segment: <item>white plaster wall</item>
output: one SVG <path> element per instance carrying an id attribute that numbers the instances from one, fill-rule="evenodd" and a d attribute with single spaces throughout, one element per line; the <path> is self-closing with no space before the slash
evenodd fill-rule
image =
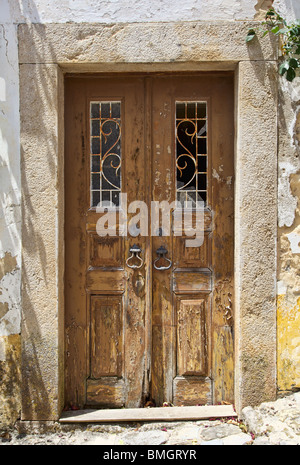
<path id="1" fill-rule="evenodd" d="M 296 78 L 291 84 L 285 79 L 280 79 L 280 90 L 283 96 L 289 96 L 288 103 L 285 103 L 285 107 L 289 105 L 289 111 L 285 109 L 285 119 L 287 139 L 283 148 L 279 153 L 278 168 L 279 172 L 278 185 L 278 223 L 279 227 L 291 227 L 295 220 L 297 204 L 297 198 L 293 196 L 290 184 L 291 175 L 296 174 L 300 168 L 299 156 L 300 152 L 300 147 L 298 138 L 296 136 L 296 126 L 300 111 L 300 78 Z"/>
<path id="2" fill-rule="evenodd" d="M 300 19 L 300 1 L 298 0 L 274 0 L 273 6 L 281 15 L 283 17 L 289 22 L 293 22 L 296 18 Z"/>
<path id="3" fill-rule="evenodd" d="M 36 22 L 41 23 L 58 22 L 99 22 L 104 23 L 127 22 L 208 20 L 253 20 L 259 6 L 267 8 L 271 0 L 187 0 L 183 2 L 179 0 L 0 0 L 0 23 Z M 300 16 L 300 0 L 274 0 L 274 7 L 290 20 Z"/>
<path id="4" fill-rule="evenodd" d="M 14 22 L 64 22 L 68 21 L 81 22 L 99 22 L 103 23 L 124 22 L 199 20 L 237 20 L 253 18 L 255 12 L 254 7 L 256 2 L 252 0 L 188 0 L 184 2 L 176 0 L 56 0 L 1 0 L 4 4 L 3 14 L 7 17 L 12 17 Z"/>
<path id="5" fill-rule="evenodd" d="M 281 96 L 279 111 L 279 128 L 280 134 L 278 160 L 278 200 L 279 252 L 278 295 L 287 295 L 294 306 L 298 299 L 300 290 L 299 283 L 295 276 L 295 269 L 297 269 L 297 262 L 300 251 L 300 236 L 299 213 L 300 200 L 299 195 L 299 189 L 295 189 L 295 181 L 291 181 L 300 171 L 300 136 L 299 132 L 300 110 L 300 76 L 290 83 L 285 79 L 279 79 L 279 92 Z M 293 23 L 297 17 L 300 21 L 300 1 L 278 0 L 274 0 L 274 6 L 281 15 L 286 18 L 289 24 Z M 293 299 L 290 298 L 293 293 Z M 288 240 L 285 240 L 285 235 Z"/>
<path id="6" fill-rule="evenodd" d="M 0 24 L 0 145 L 0 259 L 4 262 L 6 253 L 16 258 L 16 267 L 4 276 L 0 282 L 0 303 L 8 304 L 8 311 L 4 316 L 1 312 L 0 327 L 0 336 L 6 336 L 20 333 L 20 282 L 21 268 L 20 211 L 20 159 L 19 136 L 19 105 L 18 54 L 16 34 L 16 26 L 10 23 Z"/>

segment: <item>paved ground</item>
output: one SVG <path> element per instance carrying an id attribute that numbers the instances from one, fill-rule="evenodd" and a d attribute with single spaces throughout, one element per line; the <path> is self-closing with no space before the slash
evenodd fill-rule
<path id="1" fill-rule="evenodd" d="M 0 445 L 103 445 L 107 446 L 116 445 L 187 445 L 191 446 L 202 445 L 300 445 L 300 392 L 281 399 L 275 402 L 265 403 L 257 408 L 245 407 L 240 420 L 234 419 L 188 422 L 152 423 L 143 424 L 74 426 L 70 425 L 56 425 L 52 431 L 47 433 L 36 432 L 26 433 L 19 431 L 3 432 Z"/>

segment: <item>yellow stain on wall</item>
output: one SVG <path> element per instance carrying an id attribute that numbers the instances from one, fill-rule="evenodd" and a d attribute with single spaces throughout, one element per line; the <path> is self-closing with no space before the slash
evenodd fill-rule
<path id="1" fill-rule="evenodd" d="M 277 359 L 278 381 L 278 390 L 290 390 L 297 387 L 300 388 L 300 298 L 298 298 L 296 305 L 292 307 L 287 303 L 285 295 L 277 295 L 277 333 L 278 355 Z"/>
<path id="2" fill-rule="evenodd" d="M 14 335 L 6 336 L 0 336 L 0 428 L 5 429 L 12 426 L 20 416 L 21 404 L 21 337 L 18 333 Z"/>

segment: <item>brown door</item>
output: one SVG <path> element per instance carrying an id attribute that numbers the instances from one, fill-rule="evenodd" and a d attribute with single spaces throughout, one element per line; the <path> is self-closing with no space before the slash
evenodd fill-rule
<path id="1" fill-rule="evenodd" d="M 158 406 L 166 402 L 176 405 L 196 405 L 233 401 L 233 81 L 232 74 L 169 75 L 152 76 L 66 77 L 65 101 L 65 244 L 66 256 L 65 279 L 65 397 L 67 406 L 138 407 L 150 399 Z M 201 246 L 186 247 L 196 219 L 195 202 L 200 199 L 205 203 L 203 240 Z M 163 205 L 171 206 L 169 217 L 163 209 L 158 225 L 153 219 Z M 98 210 L 97 205 L 105 200 L 116 208 Z M 175 219 L 179 211 L 182 216 L 181 224 Z M 184 222 L 185 216 L 193 219 L 193 223 Z"/>

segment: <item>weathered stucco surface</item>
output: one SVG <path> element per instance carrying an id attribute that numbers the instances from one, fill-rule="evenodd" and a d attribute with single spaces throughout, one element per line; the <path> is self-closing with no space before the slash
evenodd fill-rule
<path id="1" fill-rule="evenodd" d="M 16 22 L 26 22 L 29 18 L 33 22 L 39 22 L 43 23 L 52 22 L 98 22 L 105 23 L 128 22 L 170 21 L 209 20 L 235 20 L 252 19 L 254 14 L 254 4 L 252 0 L 187 0 L 183 3 L 170 0 L 151 0 L 139 0 L 133 2 L 130 0 L 86 0 L 14 0 L 6 2 L 8 10 Z"/>
<path id="2" fill-rule="evenodd" d="M 0 424 L 7 425 L 13 423 L 20 415 L 20 322 L 21 318 L 20 314 L 21 300 L 20 292 L 21 272 L 21 250 L 20 177 L 19 136 L 19 111 L 18 88 L 19 83 L 18 70 L 18 56 L 16 26 L 12 24 L 1 24 L 1 10 L 0 13 L 0 148 Z"/>
<path id="3" fill-rule="evenodd" d="M 232 69 L 241 61 L 240 71 L 244 81 L 237 82 L 237 88 L 245 97 L 245 105 L 237 109 L 237 119 L 241 117 L 245 125 L 253 124 L 259 132 L 260 145 L 267 150 L 267 162 L 263 165 L 264 154 L 256 153 L 257 170 L 251 179 L 250 194 L 256 189 L 258 196 L 269 189 L 273 196 L 274 181 L 267 167 L 276 159 L 274 128 L 266 120 L 274 121 L 274 90 L 271 86 L 275 56 L 273 43 L 266 37 L 249 48 L 243 39 L 253 19 L 262 19 L 272 0 L 188 0 L 184 3 L 174 0 L 139 0 L 135 6 L 127 0 L 83 0 L 2 0 L 0 15 L 0 259 L 0 366 L 2 377 L 0 389 L 0 422 L 14 421 L 20 410 L 20 334 L 21 308 L 23 303 L 23 357 L 32 367 L 25 367 L 24 417 L 43 418 L 41 407 L 44 401 L 48 417 L 55 418 L 62 402 L 63 373 L 61 347 L 58 341 L 63 341 L 62 311 L 63 307 L 63 259 L 62 188 L 62 162 L 63 126 L 62 115 L 57 111 L 62 79 L 61 71 L 94 71 L 185 70 L 189 70 Z M 299 175 L 300 95 L 299 78 L 291 85 L 279 78 L 278 199 L 277 297 L 278 308 L 277 345 L 278 388 L 282 391 L 299 388 L 300 343 L 299 338 L 299 227 Z M 245 274 L 238 275 L 236 287 L 238 298 L 245 304 L 236 310 L 246 321 L 237 331 L 248 331 L 250 341 L 238 341 L 237 353 L 254 352 L 237 360 L 237 391 L 254 403 L 260 399 L 250 387 L 252 369 L 263 375 L 258 388 L 268 390 L 267 396 L 273 396 L 274 371 L 263 373 L 267 361 L 274 364 L 271 352 L 274 348 L 274 315 L 272 307 L 273 252 L 274 234 L 271 230 L 271 217 L 265 209 L 257 210 L 256 235 L 246 225 L 251 207 L 246 188 L 237 193 L 238 205 L 236 220 L 238 250 L 253 243 L 262 263 L 246 262 L 252 281 Z M 25 272 L 21 266 L 21 177 L 19 105 L 19 68 L 17 31 L 19 23 L 28 23 L 20 28 L 19 45 L 23 76 L 34 81 L 22 84 L 22 99 L 29 109 L 23 120 L 23 133 L 29 131 L 23 143 L 23 174 L 24 248 Z M 275 0 L 274 5 L 289 21 L 300 17 L 300 0 Z M 242 155 L 253 141 L 244 129 L 236 139 Z M 258 327 L 257 340 L 267 335 L 262 351 L 267 350 L 263 357 L 249 333 Z M 236 160 L 238 179 L 245 179 L 246 168 L 241 158 Z M 239 370 L 250 369 L 246 388 L 239 377 Z M 264 293 L 263 288 L 264 267 L 272 267 Z M 236 271 L 242 268 L 248 257 L 245 253 L 236 262 Z M 269 245 L 260 252 L 264 232 Z M 32 109 L 45 111 L 40 121 Z M 43 123 L 49 124 L 49 133 L 41 133 Z M 253 298 L 246 295 L 247 286 L 253 287 Z M 48 136 L 49 159 L 43 145 Z M 23 297 L 21 301 L 21 269 L 23 274 Z M 28 163 L 34 164 L 27 180 Z M 266 114 L 261 113 L 265 103 L 269 109 Z M 53 304 L 41 297 L 49 294 Z M 35 151 L 39 154 L 36 159 L 28 153 Z M 270 314 L 270 323 L 264 321 L 264 316 Z M 257 304 L 253 310 L 250 305 L 250 299 Z M 252 97 L 247 97 L 243 84 Z M 29 114 L 33 124 L 26 122 Z M 35 65 L 49 63 L 49 67 Z M 254 166 L 248 165 L 250 174 Z M 265 380 L 269 376 L 271 387 Z M 43 24 L 31 26 L 31 22 Z M 144 23 L 151 25 L 145 30 Z"/>
<path id="4" fill-rule="evenodd" d="M 293 83 L 289 84 L 281 80 L 280 95 L 279 129 L 280 133 L 278 161 L 279 170 L 278 179 L 278 205 L 279 217 L 278 224 L 279 228 L 278 237 L 278 283 L 277 287 L 278 317 L 278 387 L 280 391 L 285 391 L 300 388 L 300 272 L 300 159 L 300 85 L 298 77 Z"/>
<path id="5" fill-rule="evenodd" d="M 18 55 L 16 33 L 16 27 L 12 25 L 0 25 L 0 60 L 1 64 L 0 73 L 0 193 L 0 202 L 1 206 L 0 213 L 0 337 L 20 333 L 20 283 L 21 249 L 20 234 L 21 228 L 20 205 L 20 173 L 19 150 L 19 102 L 14 100 L 14 96 L 18 94 L 19 79 L 18 74 Z"/>

